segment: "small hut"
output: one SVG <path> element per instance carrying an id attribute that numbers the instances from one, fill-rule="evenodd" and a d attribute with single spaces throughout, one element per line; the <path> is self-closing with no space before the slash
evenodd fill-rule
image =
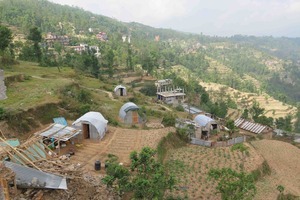
<path id="1" fill-rule="evenodd" d="M 126 87 L 121 85 L 119 85 L 114 88 L 114 93 L 119 96 L 126 96 L 127 94 Z"/>
<path id="2" fill-rule="evenodd" d="M 126 103 L 120 108 L 119 115 L 120 120 L 126 124 L 138 124 L 143 122 L 143 120 L 138 113 L 138 111 L 140 108 L 135 104 L 131 102 L 127 102 L 129 103 Z"/>
<path id="3" fill-rule="evenodd" d="M 107 130 L 107 125 L 108 121 L 103 117 L 101 113 L 97 112 L 88 112 L 71 124 L 76 128 L 79 129 L 81 129 L 83 137 L 83 139 L 102 139 L 104 136 Z"/>
<path id="4" fill-rule="evenodd" d="M 220 131 L 220 128 L 217 122 L 213 119 L 209 117 L 202 114 L 198 114 L 194 119 L 194 122 L 199 126 L 201 127 L 201 137 L 204 138 L 206 137 L 207 138 L 210 136 L 211 132 L 211 131 L 215 130 Z"/>

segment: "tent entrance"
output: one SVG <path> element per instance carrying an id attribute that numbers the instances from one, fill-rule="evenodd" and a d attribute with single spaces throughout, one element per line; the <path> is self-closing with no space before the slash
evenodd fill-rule
<path id="1" fill-rule="evenodd" d="M 124 88 L 120 88 L 120 96 L 123 96 L 124 94 Z"/>
<path id="2" fill-rule="evenodd" d="M 135 111 L 133 111 L 132 114 L 132 120 L 134 124 L 138 124 L 138 113 Z"/>
<path id="3" fill-rule="evenodd" d="M 90 129 L 89 124 L 86 124 L 82 123 L 83 137 L 85 139 L 89 139 L 90 137 Z"/>

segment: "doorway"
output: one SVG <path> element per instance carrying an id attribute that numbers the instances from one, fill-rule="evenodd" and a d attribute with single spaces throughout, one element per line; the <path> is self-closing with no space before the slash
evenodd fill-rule
<path id="1" fill-rule="evenodd" d="M 89 124 L 82 124 L 83 136 L 84 139 L 89 139 L 90 137 L 90 129 Z"/>
<path id="2" fill-rule="evenodd" d="M 120 96 L 123 96 L 124 95 L 124 91 L 123 90 L 125 89 L 121 88 L 120 89 Z"/>

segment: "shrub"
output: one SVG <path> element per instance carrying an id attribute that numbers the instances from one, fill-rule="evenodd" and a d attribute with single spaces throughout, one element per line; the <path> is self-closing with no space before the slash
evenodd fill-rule
<path id="1" fill-rule="evenodd" d="M 5 114 L 6 114 L 4 109 L 1 107 L 0 108 L 0 120 L 3 120 L 5 118 Z"/>
<path id="2" fill-rule="evenodd" d="M 168 114 L 165 114 L 162 120 L 162 124 L 165 126 L 175 126 L 176 119 L 176 115 L 175 115 L 171 113 L 166 113 Z"/>
<path id="3" fill-rule="evenodd" d="M 178 111 L 183 112 L 184 110 L 184 109 L 182 105 L 178 105 L 178 107 L 177 105 L 175 109 Z"/>

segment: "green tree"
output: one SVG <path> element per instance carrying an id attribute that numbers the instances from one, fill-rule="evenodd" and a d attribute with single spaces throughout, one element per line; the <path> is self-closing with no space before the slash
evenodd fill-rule
<path id="1" fill-rule="evenodd" d="M 144 147 L 139 154 L 135 151 L 130 154 L 131 164 L 131 170 L 136 173 L 135 177 L 132 180 L 131 184 L 131 188 L 134 193 L 135 198 L 140 199 L 162 199 L 165 189 L 172 189 L 175 183 L 175 180 L 173 176 L 168 176 L 167 172 L 162 164 L 156 161 L 155 158 L 156 151 L 148 147 Z"/>
<path id="2" fill-rule="evenodd" d="M 260 103 L 254 102 L 252 107 L 251 108 L 249 112 L 251 113 L 252 117 L 252 118 L 256 123 L 256 121 L 260 115 L 262 115 L 265 109 L 260 107 L 259 104 Z"/>
<path id="3" fill-rule="evenodd" d="M 247 108 L 245 109 L 244 110 L 241 117 L 245 119 L 248 119 L 249 115 L 249 110 Z"/>
<path id="4" fill-rule="evenodd" d="M 3 51 L 8 47 L 11 42 L 13 37 L 12 38 L 12 33 L 6 26 L 0 25 L 0 55 L 2 55 Z"/>
<path id="5" fill-rule="evenodd" d="M 205 92 L 205 94 L 204 92 L 201 96 L 201 104 L 205 104 L 209 102 L 209 94 Z"/>
<path id="6" fill-rule="evenodd" d="M 144 147 L 140 153 L 134 151 L 130 154 L 131 166 L 131 174 L 123 165 L 119 165 L 117 157 L 109 155 L 107 174 L 102 180 L 107 186 L 112 187 L 115 185 L 117 190 L 121 195 L 127 191 L 133 191 L 136 199 L 162 199 L 165 189 L 172 189 L 175 184 L 175 180 L 173 176 L 168 174 L 163 165 L 155 160 L 156 151 L 148 147 Z"/>
<path id="7" fill-rule="evenodd" d="M 129 186 L 129 183 L 130 173 L 128 169 L 118 163 L 118 158 L 115 156 L 110 154 L 108 155 L 109 159 L 108 159 L 105 164 L 108 166 L 106 170 L 106 174 L 107 174 L 102 180 L 107 186 L 112 187 L 115 183 L 117 186 L 117 188 L 115 188 L 120 195 L 121 195 L 128 190 Z"/>
<path id="8" fill-rule="evenodd" d="M 285 118 L 281 117 L 277 119 L 276 119 L 275 123 L 277 128 L 280 129 L 288 131 L 292 131 L 292 116 L 290 115 L 286 116 Z"/>
<path id="9" fill-rule="evenodd" d="M 224 168 L 220 169 L 211 169 L 208 174 L 209 179 L 214 179 L 218 181 L 218 184 L 216 188 L 219 193 L 220 193 L 223 200 L 237 200 L 252 199 L 256 193 L 256 188 L 254 183 L 254 179 L 252 175 L 253 174 L 247 174 L 244 172 L 240 172 L 240 173 L 235 171 L 230 168 Z"/>
<path id="10" fill-rule="evenodd" d="M 34 27 L 29 30 L 29 34 L 27 38 L 27 39 L 32 41 L 33 43 L 34 58 L 35 56 L 37 60 L 39 62 L 40 62 L 42 57 L 42 52 L 40 47 L 39 44 L 41 42 L 42 38 L 41 32 L 39 31 L 37 27 Z"/>
<path id="11" fill-rule="evenodd" d="M 234 121 L 230 119 L 230 121 L 229 119 L 226 123 L 226 126 L 229 130 L 230 136 L 233 132 L 234 134 L 234 132 L 236 128 L 234 124 Z"/>

